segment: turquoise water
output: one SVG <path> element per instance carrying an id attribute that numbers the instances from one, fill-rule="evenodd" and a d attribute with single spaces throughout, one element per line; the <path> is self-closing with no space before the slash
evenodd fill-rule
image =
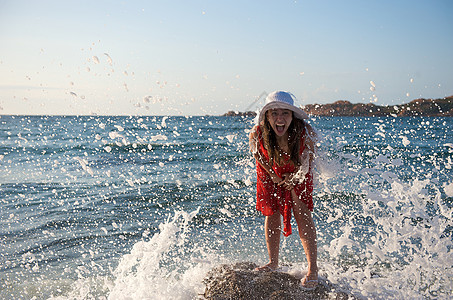
<path id="1" fill-rule="evenodd" d="M 123 299 L 126 295 L 132 298 L 193 299 L 203 292 L 202 280 L 207 271 L 221 263 L 244 261 L 264 263 L 267 257 L 263 234 L 263 217 L 254 210 L 256 177 L 254 162 L 248 151 L 248 131 L 253 125 L 253 119 L 236 117 L 84 117 L 42 116 L 0 116 L 0 298 L 5 299 L 81 299 L 94 298 Z M 314 217 L 318 232 L 320 274 L 339 286 L 358 296 L 374 298 L 448 298 L 453 292 L 452 248 L 453 210 L 453 118 L 314 118 L 309 121 L 319 131 L 320 137 L 316 176 Z M 281 260 L 292 271 L 305 268 L 305 258 L 296 233 L 282 240 Z"/>

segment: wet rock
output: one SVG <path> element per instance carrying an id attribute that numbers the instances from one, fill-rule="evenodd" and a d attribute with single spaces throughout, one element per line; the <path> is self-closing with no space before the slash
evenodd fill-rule
<path id="1" fill-rule="evenodd" d="M 270 299 L 274 300 L 281 299 L 292 299 L 296 300 L 309 299 L 351 299 L 350 295 L 336 290 L 328 281 L 321 278 L 317 288 L 312 291 L 305 291 L 301 289 L 300 280 L 292 275 L 282 272 L 276 272 L 254 271 L 257 265 L 249 262 L 245 262 L 228 265 L 221 265 L 211 270 L 206 276 L 204 282 L 206 286 L 204 295 L 204 299 L 222 300 L 231 299 L 236 299 L 259 300 Z"/>

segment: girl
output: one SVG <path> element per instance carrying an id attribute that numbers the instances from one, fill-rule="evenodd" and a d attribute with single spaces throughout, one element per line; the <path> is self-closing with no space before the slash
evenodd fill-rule
<path id="1" fill-rule="evenodd" d="M 256 207 L 265 217 L 265 236 L 269 257 L 269 263 L 256 269 L 261 270 L 274 270 L 278 268 L 279 249 L 281 226 L 281 214 L 283 218 L 283 234 L 288 237 L 291 233 L 291 210 L 296 220 L 299 234 L 306 256 L 308 264 L 308 270 L 306 275 L 301 281 L 302 288 L 310 290 L 316 288 L 318 281 L 316 232 L 311 213 L 313 206 L 312 196 L 313 188 L 312 173 L 316 135 L 312 127 L 303 120 L 309 117 L 304 111 L 294 105 L 294 96 L 287 92 L 277 91 L 268 95 L 266 102 L 259 115 L 258 124 L 252 130 L 250 136 L 250 146 L 256 160 L 257 172 L 257 202 Z"/>

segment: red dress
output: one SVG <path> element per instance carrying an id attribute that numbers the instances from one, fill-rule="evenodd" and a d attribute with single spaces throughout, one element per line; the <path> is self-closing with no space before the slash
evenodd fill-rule
<path id="1" fill-rule="evenodd" d="M 257 200 L 256 209 L 262 212 L 263 215 L 270 216 L 279 211 L 283 217 L 283 235 L 288 236 L 292 233 L 290 221 L 291 221 L 291 211 L 293 206 L 291 192 L 273 182 L 268 172 L 256 161 L 257 171 Z M 294 191 L 301 201 L 306 204 L 309 210 L 313 211 L 313 201 L 312 197 L 313 189 L 313 177 L 312 179 L 311 168 L 305 176 L 305 180 L 301 183 L 296 184 L 294 187 Z M 281 179 L 285 173 L 291 173 L 296 171 L 296 167 L 288 159 L 290 157 L 284 157 L 284 160 L 288 162 L 282 166 L 280 166 L 275 163 L 273 164 L 272 169 Z M 261 130 L 259 126 L 257 126 L 256 133 L 257 134 L 259 143 L 258 148 L 259 154 L 269 162 L 269 156 L 267 151 L 265 148 Z M 305 147 L 303 138 L 301 142 L 300 156 L 301 155 Z M 302 136 L 306 136 L 306 131 L 305 129 Z"/>

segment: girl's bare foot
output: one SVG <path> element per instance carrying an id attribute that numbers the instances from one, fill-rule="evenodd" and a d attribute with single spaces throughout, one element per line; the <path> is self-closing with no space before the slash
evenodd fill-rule
<path id="1" fill-rule="evenodd" d="M 258 271 L 265 271 L 269 272 L 274 271 L 278 268 L 278 265 L 277 265 L 270 263 L 265 265 L 264 266 L 258 267 L 253 270 Z"/>
<path id="2" fill-rule="evenodd" d="M 309 275 L 308 274 L 301 279 L 301 286 L 303 290 L 307 291 L 311 291 L 315 289 L 318 285 L 318 278 L 317 274 Z"/>

